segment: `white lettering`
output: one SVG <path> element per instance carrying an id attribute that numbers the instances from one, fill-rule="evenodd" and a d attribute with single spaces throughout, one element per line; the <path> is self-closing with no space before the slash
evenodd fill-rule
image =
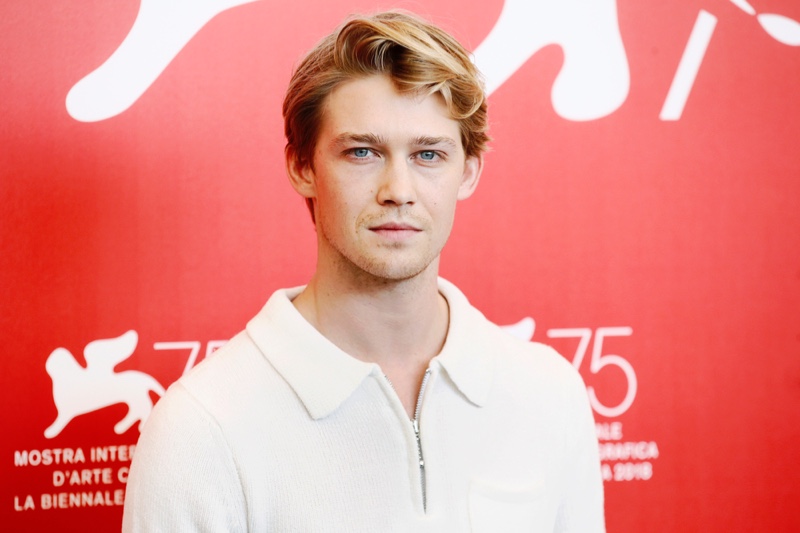
<path id="1" fill-rule="evenodd" d="M 34 466 L 38 466 L 42 461 L 42 455 L 40 451 L 36 450 L 31 450 L 28 454 L 28 460 L 30 465 Z"/>
<path id="2" fill-rule="evenodd" d="M 103 462 L 108 461 L 108 447 L 94 447 L 90 449 L 91 458 L 92 462 Z"/>
<path id="3" fill-rule="evenodd" d="M 620 440 L 623 438 L 622 427 L 622 422 L 613 422 L 611 423 L 596 423 L 596 433 L 599 441 Z"/>
<path id="4" fill-rule="evenodd" d="M 601 470 L 603 481 L 611 481 L 613 480 L 613 476 L 611 467 L 607 464 L 602 464 L 601 466 Z"/>
<path id="5" fill-rule="evenodd" d="M 614 465 L 614 481 L 650 480 L 653 476 L 653 468 L 651 462 L 643 462 L 639 463 L 618 463 Z"/>
<path id="6" fill-rule="evenodd" d="M 37 466 L 42 465 L 47 466 L 53 464 L 66 464 L 85 463 L 85 456 L 83 450 L 80 448 L 73 449 L 71 448 L 57 449 L 33 450 L 29 450 L 15 451 L 14 462 L 16 466 Z"/>
<path id="7" fill-rule="evenodd" d="M 95 468 L 93 469 L 88 469 L 64 471 L 56 470 L 53 474 L 53 486 L 63 486 L 67 481 L 70 486 L 79 485 L 105 484 L 109 484 L 113 483 L 112 468 Z"/>
<path id="8" fill-rule="evenodd" d="M 29 462 L 29 456 L 28 451 L 16 451 L 15 449 L 14 462 L 15 466 L 27 466 Z"/>
<path id="9" fill-rule="evenodd" d="M 600 461 L 614 461 L 619 460 L 626 461 L 631 459 L 636 460 L 642 460 L 658 458 L 659 454 L 656 442 L 641 442 L 624 442 L 602 443 L 599 445 Z"/>
<path id="10" fill-rule="evenodd" d="M 19 501 L 19 497 L 17 496 L 14 497 L 14 505 L 15 511 L 25 511 L 35 509 L 34 501 L 31 495 L 27 495 L 25 499 L 24 503 L 21 507 Z"/>
<path id="11" fill-rule="evenodd" d="M 104 491 L 72 493 L 65 492 L 53 494 L 41 494 L 41 508 L 46 510 L 53 509 L 61 509 L 85 507 L 116 506 L 122 506 L 124 503 L 124 489 L 117 489 L 112 491 L 108 490 Z"/>
<path id="12" fill-rule="evenodd" d="M 97 447 L 90 448 L 90 455 L 93 462 L 112 462 L 116 461 L 123 462 L 127 462 L 131 461 L 135 449 L 135 445 L 122 445 L 118 446 L 113 445 L 109 446 Z"/>

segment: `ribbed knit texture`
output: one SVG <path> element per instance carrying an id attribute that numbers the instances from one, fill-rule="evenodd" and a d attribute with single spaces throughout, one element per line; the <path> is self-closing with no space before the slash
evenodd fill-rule
<path id="1" fill-rule="evenodd" d="M 596 437 L 584 386 L 573 366 L 547 346 L 516 340 L 485 319 L 452 284 L 440 279 L 440 290 L 450 304 L 450 329 L 442 353 L 432 360 L 419 420 L 425 467 L 427 510 L 423 511 L 420 472 L 413 426 L 378 365 L 357 361 L 329 342 L 301 317 L 290 301 L 302 288 L 277 291 L 242 333 L 170 388 L 146 422 L 130 471 L 122 528 L 125 533 L 162 531 L 353 532 L 603 532 L 603 498 Z"/>

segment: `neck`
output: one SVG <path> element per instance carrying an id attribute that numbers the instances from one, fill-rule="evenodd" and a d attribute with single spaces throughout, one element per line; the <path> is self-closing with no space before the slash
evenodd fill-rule
<path id="1" fill-rule="evenodd" d="M 362 361 L 377 363 L 388 378 L 409 416 L 413 417 L 415 405 L 424 373 L 431 359 L 441 351 L 445 341 L 449 324 L 449 310 L 447 302 L 438 290 L 438 256 L 421 273 L 403 280 L 391 280 L 372 275 L 340 257 L 335 260 L 318 260 L 316 271 L 305 290 L 292 302 L 304 318 L 334 344 L 345 352 Z M 318 254 L 329 258 L 335 254 Z"/>
<path id="2" fill-rule="evenodd" d="M 431 358 L 439 353 L 446 337 L 449 315 L 446 300 L 439 294 L 437 285 L 438 259 L 421 273 L 406 280 L 389 280 L 377 278 L 361 272 L 355 276 L 331 276 L 323 269 L 318 269 L 306 288 L 294 301 L 296 308 L 320 332 L 345 352 L 360 360 L 378 363 L 387 374 L 390 368 L 409 365 L 413 367 L 420 365 L 426 367 Z"/>

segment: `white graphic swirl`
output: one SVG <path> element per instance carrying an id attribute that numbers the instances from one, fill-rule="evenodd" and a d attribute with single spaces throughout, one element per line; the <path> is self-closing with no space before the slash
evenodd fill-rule
<path id="1" fill-rule="evenodd" d="M 490 94 L 512 76 L 536 51 L 549 44 L 561 44 L 565 55 L 565 64 L 552 87 L 553 106 L 559 115 L 570 120 L 593 120 L 613 112 L 624 102 L 629 90 L 629 74 L 627 61 L 619 32 L 615 0 L 507 0 L 497 23 L 475 53 L 476 63 L 486 76 Z M 77 121 L 90 122 L 108 119 L 128 109 L 152 84 L 181 50 L 208 21 L 223 11 L 256 0 L 142 0 L 139 13 L 129 33 L 107 61 L 76 84 L 69 92 L 66 102 L 68 113 Z"/>
<path id="2" fill-rule="evenodd" d="M 256 0 L 141 0 L 139 12 L 129 33 L 107 61 L 76 84 L 68 93 L 66 103 L 68 113 L 78 121 L 87 122 L 101 121 L 117 115 L 130 107 L 152 84 L 181 50 L 208 21 L 218 14 L 232 7 L 248 3 Z"/>
<path id="3" fill-rule="evenodd" d="M 630 84 L 629 68 L 619 29 L 615 0 L 506 0 L 498 21 L 485 40 L 475 51 L 475 63 L 486 77 L 488 92 L 493 92 L 515 73 L 532 55 L 545 46 L 552 44 L 560 45 L 564 54 L 564 64 L 552 87 L 551 100 L 556 113 L 563 118 L 575 121 L 594 120 L 610 114 L 620 107 L 627 97 Z"/>
<path id="4" fill-rule="evenodd" d="M 790 46 L 800 46 L 800 22 L 783 15 L 772 13 L 767 13 L 757 14 L 757 10 L 745 0 L 729 0 L 735 5 L 748 15 L 755 16 L 758 22 L 769 36 L 781 43 Z"/>

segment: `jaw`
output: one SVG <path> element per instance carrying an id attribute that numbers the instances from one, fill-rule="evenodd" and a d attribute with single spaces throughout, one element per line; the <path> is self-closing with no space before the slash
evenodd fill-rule
<path id="1" fill-rule="evenodd" d="M 406 242 L 400 242 L 367 233 L 352 246 L 346 248 L 327 238 L 324 231 L 318 228 L 318 247 L 317 270 L 315 277 L 338 286 L 350 286 L 363 289 L 371 286 L 384 287 L 388 285 L 406 283 L 418 277 L 436 279 L 438 273 L 440 248 L 433 247 L 429 241 L 410 245 Z M 428 235 L 415 235 L 413 239 L 428 240 Z"/>

